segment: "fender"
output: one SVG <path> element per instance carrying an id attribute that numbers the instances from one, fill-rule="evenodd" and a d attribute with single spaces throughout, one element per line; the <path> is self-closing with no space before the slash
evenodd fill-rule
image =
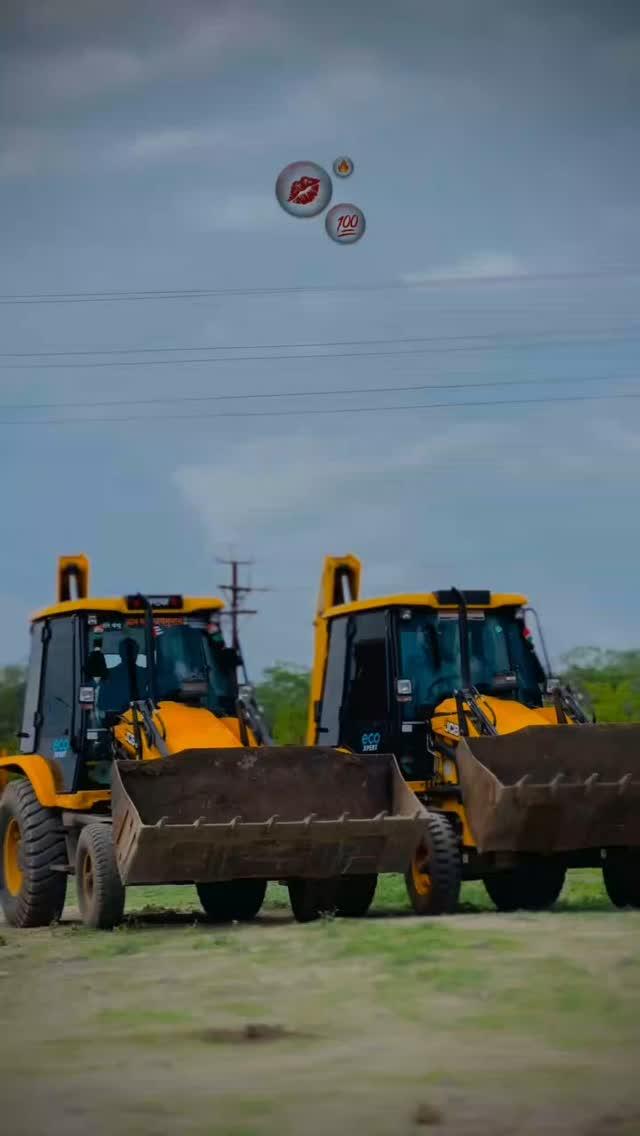
<path id="1" fill-rule="evenodd" d="M 464 804 L 460 800 L 453 798 L 443 798 L 438 801 L 438 808 L 447 814 L 447 812 L 456 814 L 460 821 L 462 833 L 462 844 L 464 848 L 476 848 L 476 841 L 470 828 Z"/>
<path id="2" fill-rule="evenodd" d="M 74 793 L 58 793 L 55 775 L 55 767 L 45 757 L 35 754 L 7 757 L 0 758 L 0 793 L 4 788 L 11 774 L 17 774 L 28 779 L 40 804 L 46 808 L 60 808 L 84 811 L 92 808 L 97 802 L 110 800 L 110 792 L 105 790 L 87 790 Z"/>

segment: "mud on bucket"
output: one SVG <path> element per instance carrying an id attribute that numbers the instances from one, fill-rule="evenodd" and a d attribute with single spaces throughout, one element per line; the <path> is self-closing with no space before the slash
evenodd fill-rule
<path id="1" fill-rule="evenodd" d="M 616 846 L 640 846 L 640 725 L 633 725 L 559 726 L 533 727 L 502 736 L 461 739 L 456 752 L 462 793 L 470 827 L 480 852 L 515 852 L 548 853 Z"/>
<path id="2" fill-rule="evenodd" d="M 376 754 L 365 758 L 327 748 L 267 747 L 258 749 L 188 750 L 160 760 L 119 762 L 113 770 L 112 803 L 116 857 L 123 882 L 152 884 L 214 881 L 235 878 L 287 879 L 292 878 L 320 878 L 343 874 L 404 871 L 422 837 L 426 813 L 406 785 L 392 755 Z"/>

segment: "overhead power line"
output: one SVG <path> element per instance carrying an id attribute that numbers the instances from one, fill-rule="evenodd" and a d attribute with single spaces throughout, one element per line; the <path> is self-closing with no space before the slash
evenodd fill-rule
<path id="1" fill-rule="evenodd" d="M 558 396 L 524 399 L 507 399 L 476 401 L 458 401 L 354 407 L 297 409 L 291 410 L 228 411 L 191 414 L 149 415 L 102 417 L 71 416 L 42 419 L 0 419 L 0 426 L 41 426 L 71 424 L 122 424 L 130 422 L 139 423 L 189 421 L 210 419 L 286 417 L 299 416 L 304 417 L 338 415 L 402 412 L 420 410 L 459 409 L 484 407 L 491 408 L 503 406 L 524 406 L 550 404 L 562 404 L 640 399 L 640 392 L 635 393 L 592 395 Z"/>
<path id="2" fill-rule="evenodd" d="M 316 349 L 330 347 L 387 345 L 391 343 L 408 344 L 456 340 L 501 338 L 505 335 L 511 339 L 519 332 L 460 333 L 453 336 L 397 336 L 371 339 L 329 340 L 251 344 L 166 346 L 93 349 L 54 350 L 33 352 L 0 352 L 0 358 L 37 358 L 102 356 L 152 354 L 162 354 L 190 352 Z M 583 329 L 552 328 L 541 332 L 520 332 L 524 335 L 581 334 Z M 626 325 L 619 327 L 598 329 L 599 335 L 626 330 Z M 630 317 L 630 323 L 634 325 L 640 322 L 639 317 Z"/>
<path id="3" fill-rule="evenodd" d="M 423 342 L 429 336 L 407 336 L 402 334 L 379 339 L 331 340 L 272 343 L 194 344 L 171 345 L 165 344 L 118 347 L 71 347 L 65 350 L 57 346 L 36 351 L 0 351 L 0 359 L 37 359 L 127 355 L 160 354 L 173 354 L 205 351 L 290 349 L 318 347 Z M 486 317 L 500 318 L 501 334 L 526 334 L 525 329 L 508 330 L 501 317 L 525 317 L 533 321 L 541 317 L 562 315 L 575 318 L 592 330 L 594 312 L 588 307 L 588 296 L 576 294 L 559 299 L 550 295 L 548 303 L 529 302 L 521 308 L 509 303 L 505 306 L 474 306 L 428 307 L 427 315 L 431 318 L 446 316 L 481 318 L 486 327 Z M 627 297 L 626 311 L 619 301 L 611 311 L 599 303 L 597 317 L 604 320 L 625 319 L 632 324 L 639 322 L 637 299 L 632 291 Z M 556 327 L 548 330 L 553 331 L 568 330 Z M 424 318 L 424 311 L 420 309 L 420 320 Z"/>
<path id="4" fill-rule="evenodd" d="M 409 279 L 366 283 L 354 282 L 314 285 L 297 285 L 229 288 L 117 289 L 47 293 L 0 294 L 0 304 L 43 304 L 193 299 L 221 296 L 271 296 L 296 294 L 363 293 L 398 290 L 449 288 L 459 286 L 523 285 L 533 283 L 557 283 L 618 278 L 623 279 L 640 277 L 640 266 L 622 265 L 562 272 L 524 272 L 512 274 L 475 275 L 468 273 L 418 276 Z"/>
<path id="5" fill-rule="evenodd" d="M 558 345 L 581 343 L 638 342 L 640 333 L 626 335 L 626 328 L 622 327 L 587 333 L 580 332 L 555 337 L 547 332 L 526 334 L 524 340 L 511 335 L 503 339 L 499 332 L 492 335 L 474 334 L 425 338 L 429 346 L 404 350 L 387 350 L 283 354 L 219 356 L 201 358 L 110 361 L 96 361 L 77 363 L 0 363 L 0 370 L 58 370 L 95 369 L 119 367 L 144 367 L 193 365 L 296 360 L 365 358 L 397 358 L 436 353 L 449 353 L 491 350 L 498 346 L 517 350 L 540 345 Z"/>
<path id="6" fill-rule="evenodd" d="M 391 393 L 397 394 L 431 390 L 466 390 L 494 388 L 523 387 L 554 383 L 595 383 L 604 382 L 637 383 L 640 379 L 635 375 L 597 375 L 572 378 L 565 376 L 462 382 L 441 382 L 361 387 L 317 388 L 309 390 L 286 390 L 259 392 L 223 393 L 168 396 L 158 395 L 143 399 L 123 398 L 98 400 L 53 402 L 0 404 L 0 412 L 7 410 L 36 410 L 105 408 L 120 406 L 124 407 L 222 401 L 244 401 L 258 399 L 303 398 Z"/>

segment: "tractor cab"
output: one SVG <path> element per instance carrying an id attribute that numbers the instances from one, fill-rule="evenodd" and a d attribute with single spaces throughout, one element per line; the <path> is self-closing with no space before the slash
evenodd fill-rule
<path id="1" fill-rule="evenodd" d="M 524 599 L 487 593 L 461 593 L 466 605 L 466 641 L 469 675 L 464 675 L 465 663 L 461 636 L 462 628 L 459 610 L 451 607 L 457 600 L 448 593 L 435 592 L 435 604 L 399 609 L 397 623 L 399 679 L 411 684 L 410 706 L 417 716 L 429 716 L 443 699 L 452 697 L 456 691 L 471 685 L 481 694 L 510 698 L 531 707 L 542 705 L 542 688 L 545 672 L 534 651 L 524 619 Z"/>
<path id="2" fill-rule="evenodd" d="M 109 788 L 114 744 L 113 730 L 133 704 L 179 702 L 204 707 L 221 720 L 231 720 L 237 715 L 238 691 L 237 668 L 241 661 L 235 649 L 226 647 L 219 623 L 223 602 L 215 597 L 189 598 L 179 595 L 88 598 L 89 567 L 85 557 L 66 557 L 58 568 L 58 603 L 37 613 L 32 619 L 31 643 L 20 745 L 22 754 L 37 753 L 56 763 L 60 791 L 68 794 Z M 72 579 L 76 582 L 76 596 L 71 595 Z"/>
<path id="3" fill-rule="evenodd" d="M 547 675 L 535 651 L 526 619 L 527 601 L 524 596 L 453 590 L 339 603 L 323 612 L 327 659 L 320 697 L 316 699 L 314 710 L 315 739 L 322 744 L 341 745 L 358 752 L 395 752 L 401 769 L 409 782 L 430 782 L 435 766 L 429 734 L 437 724 L 439 708 L 465 689 L 535 709 L 543 705 Z"/>

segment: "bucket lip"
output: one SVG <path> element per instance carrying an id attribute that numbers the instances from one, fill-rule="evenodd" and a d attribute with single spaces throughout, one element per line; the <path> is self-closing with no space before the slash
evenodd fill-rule
<path id="1" fill-rule="evenodd" d="M 345 833 L 345 838 L 349 839 L 350 830 L 355 836 L 356 829 L 372 828 L 382 836 L 385 829 L 395 828 L 408 830 L 409 826 L 416 826 L 421 829 L 427 825 L 428 817 L 417 814 L 413 815 L 391 814 L 384 816 L 376 816 L 357 818 L 342 816 L 331 818 L 305 817 L 298 820 L 281 820 L 274 816 L 264 820 L 246 820 L 239 816 L 227 821 L 209 821 L 199 818 L 192 822 L 172 822 L 164 818 L 153 824 L 140 823 L 139 831 L 144 832 L 171 830 L 174 834 L 177 829 L 188 833 L 196 830 L 237 831 L 247 832 L 254 829 L 256 834 L 283 833 L 299 830 L 303 833 L 334 828 Z"/>
<path id="2" fill-rule="evenodd" d="M 309 827 L 303 822 L 284 822 L 270 829 L 264 823 L 248 823 L 236 826 L 237 840 L 232 825 L 221 824 L 203 825 L 197 828 L 193 825 L 139 826 L 134 838 L 122 847 L 116 844 L 116 856 L 121 877 L 125 884 L 158 884 L 175 882 L 176 874 L 192 882 L 196 879 L 256 878 L 277 879 L 298 877 L 321 878 L 327 875 L 352 875 L 352 864 L 366 864 L 366 873 L 398 873 L 404 871 L 424 836 L 424 820 L 414 817 L 388 817 L 384 821 L 369 819 L 342 822 L 317 820 Z"/>
<path id="3" fill-rule="evenodd" d="M 423 825 L 428 811 L 407 786 L 393 754 L 362 755 L 338 752 L 334 747 L 235 747 L 227 749 L 191 749 L 163 758 L 145 761 L 127 760 L 116 762 L 112 785 L 112 811 L 116 843 L 131 841 L 133 834 L 165 827 L 173 833 L 188 833 L 198 826 L 209 833 L 228 832 L 239 826 L 254 834 L 274 830 L 284 839 L 286 833 L 335 832 L 335 841 L 346 839 L 345 832 L 374 831 L 377 825 L 387 834 L 395 827 L 406 832 L 412 823 Z M 243 781 L 235 782 L 235 770 L 248 755 L 259 760 L 256 796 L 243 795 Z M 309 782 L 299 785 L 299 796 L 294 779 L 291 796 L 286 792 L 288 762 L 293 758 L 298 778 L 311 756 L 315 757 Z M 185 796 L 171 776 L 179 777 L 190 769 L 194 774 L 193 790 Z M 278 778 L 265 793 L 265 774 L 270 762 L 279 757 Z M 331 780 L 325 784 L 322 765 L 327 756 L 332 764 Z M 364 768 L 375 772 L 369 786 L 361 774 Z M 220 771 L 219 793 L 214 792 L 216 769 Z M 169 776 L 165 795 L 162 778 Z M 230 775 L 239 789 L 230 783 Z"/>

